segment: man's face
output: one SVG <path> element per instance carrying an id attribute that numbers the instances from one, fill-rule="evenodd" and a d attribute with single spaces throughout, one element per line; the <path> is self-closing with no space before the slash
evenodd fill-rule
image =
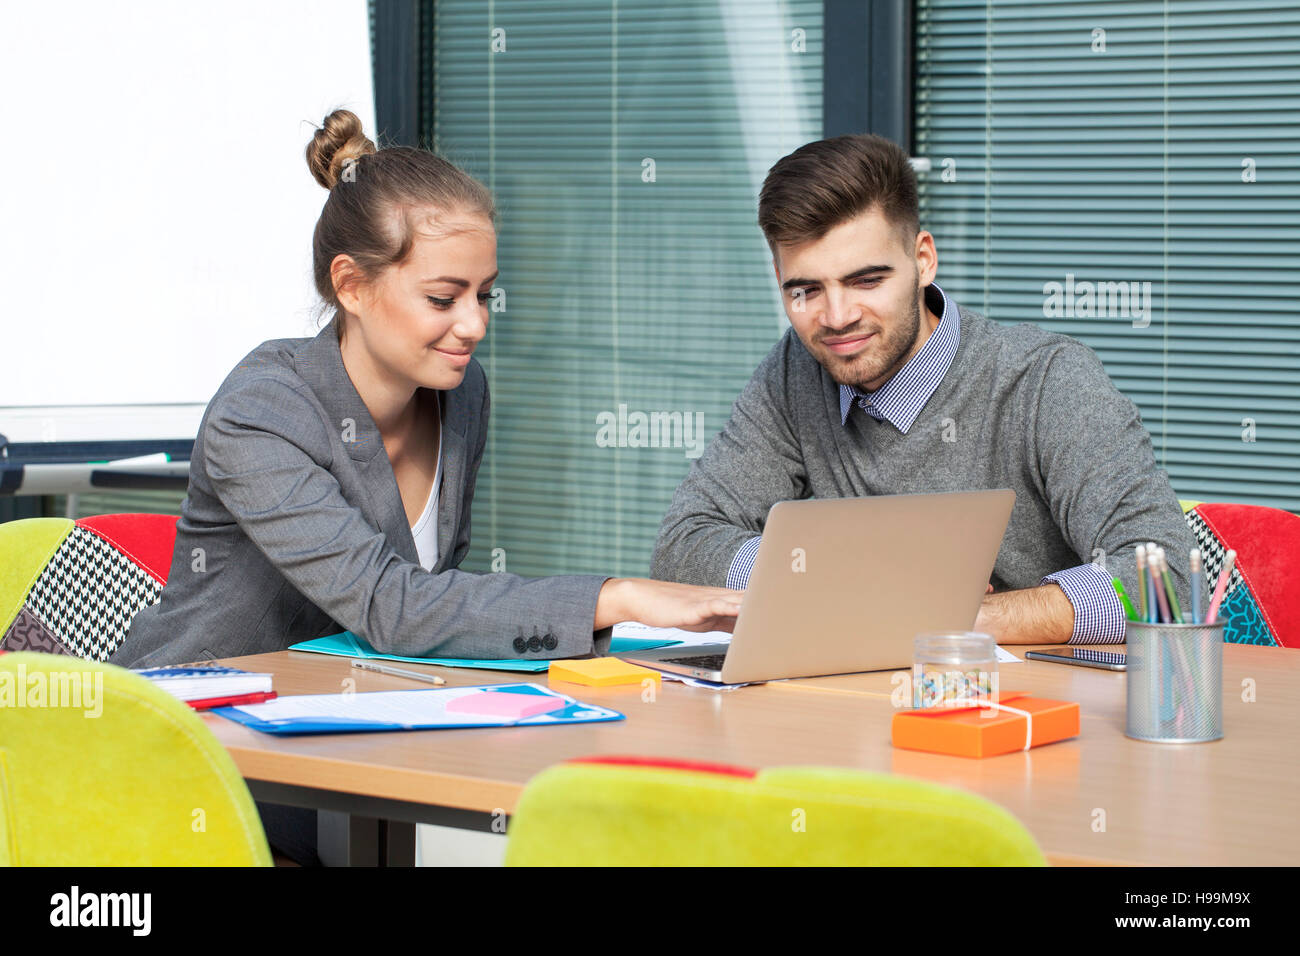
<path id="1" fill-rule="evenodd" d="M 932 236 L 923 231 L 912 241 L 905 241 L 900 228 L 888 222 L 876 207 L 833 228 L 820 239 L 805 243 L 778 246 L 773 259 L 787 317 L 806 348 L 837 382 L 869 391 L 879 388 L 920 349 L 922 337 L 921 290 L 933 280 L 936 266 Z"/>

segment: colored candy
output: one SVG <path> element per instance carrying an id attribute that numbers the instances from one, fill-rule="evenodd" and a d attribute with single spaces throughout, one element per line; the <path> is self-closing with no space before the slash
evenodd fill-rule
<path id="1" fill-rule="evenodd" d="M 914 675 L 914 706 L 918 708 L 949 706 L 974 699 L 987 698 L 992 695 L 996 672 L 985 669 L 955 670 L 941 670 L 918 663 Z"/>

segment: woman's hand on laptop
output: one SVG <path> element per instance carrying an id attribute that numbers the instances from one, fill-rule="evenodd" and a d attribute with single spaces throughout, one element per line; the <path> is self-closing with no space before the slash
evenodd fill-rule
<path id="1" fill-rule="evenodd" d="M 605 582 L 597 600 L 594 625 L 596 630 L 623 621 L 636 621 L 653 627 L 674 627 L 697 632 L 719 631 L 732 632 L 744 592 L 726 588 L 700 586 L 638 578 L 614 578 Z"/>

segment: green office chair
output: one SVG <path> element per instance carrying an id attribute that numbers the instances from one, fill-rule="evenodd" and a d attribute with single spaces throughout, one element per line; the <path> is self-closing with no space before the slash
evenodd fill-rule
<path id="1" fill-rule="evenodd" d="M 592 866 L 829 866 L 1044 866 L 1047 861 L 1029 833 L 1007 810 L 972 794 L 904 777 L 831 768 L 791 767 L 760 770 L 626 757 L 598 757 L 552 766 L 533 778 L 525 788 L 508 828 L 507 866 L 587 865 Z"/>
<path id="2" fill-rule="evenodd" d="M 0 655 L 0 864 L 48 866 L 271 865 L 271 857 L 254 803 L 232 759 L 190 707 L 144 679 L 122 668 L 65 655 L 20 652 Z"/>

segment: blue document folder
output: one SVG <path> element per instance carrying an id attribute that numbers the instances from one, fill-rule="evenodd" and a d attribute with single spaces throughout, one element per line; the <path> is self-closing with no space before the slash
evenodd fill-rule
<path id="1" fill-rule="evenodd" d="M 210 712 L 268 734 L 282 735 L 496 727 L 546 726 L 623 720 L 625 715 L 611 709 L 584 703 L 539 685 L 518 683 L 447 688 L 289 696 L 264 703 L 217 708 Z M 503 695 L 526 696 L 548 710 L 520 717 L 500 712 L 501 708 L 474 708 L 474 698 L 503 700 Z M 522 706 L 538 709 L 531 702 Z"/>
<path id="2" fill-rule="evenodd" d="M 340 633 L 298 643 L 290 646 L 292 650 L 368 659 L 377 659 L 455 667 L 530 673 L 544 672 L 548 669 L 549 660 L 496 659 L 461 659 L 426 657 L 411 657 L 380 653 L 363 639 L 348 630 Z M 669 640 L 613 637 L 609 653 L 613 655 L 672 645 L 681 641 Z"/>

